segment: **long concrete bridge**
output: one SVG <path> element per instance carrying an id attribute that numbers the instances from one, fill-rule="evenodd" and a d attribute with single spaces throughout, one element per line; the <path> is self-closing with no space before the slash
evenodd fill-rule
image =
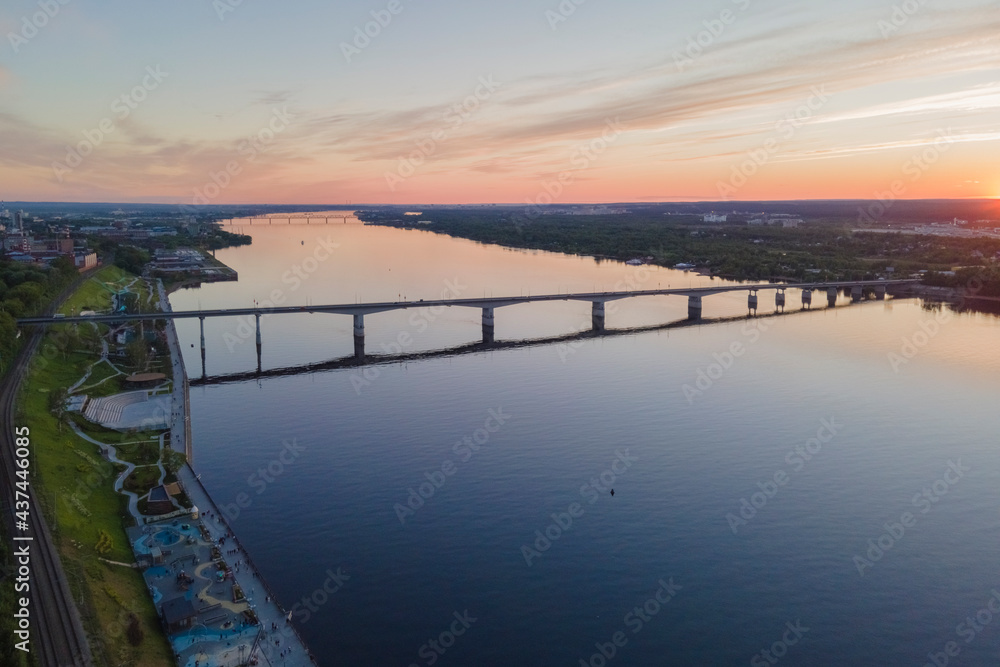
<path id="1" fill-rule="evenodd" d="M 270 225 L 274 225 L 274 220 L 287 220 L 289 225 L 293 224 L 292 220 L 305 220 L 307 225 L 316 222 L 316 224 L 332 224 L 330 220 L 340 221 L 345 225 L 349 219 L 355 218 L 352 214 L 340 213 L 342 214 L 265 214 L 240 218 L 240 220 L 248 220 L 248 225 L 253 226 L 254 221 L 265 222 Z M 228 225 L 234 224 L 234 219 L 227 220 Z"/>
<path id="2" fill-rule="evenodd" d="M 18 326 L 95 322 L 114 323 L 168 319 L 199 319 L 202 364 L 204 376 L 206 348 L 204 322 L 206 318 L 255 316 L 258 371 L 260 367 L 262 340 L 260 322 L 263 316 L 298 313 L 323 313 L 349 315 L 353 317 L 354 328 L 355 356 L 363 360 L 365 353 L 365 316 L 388 311 L 417 308 L 465 307 L 481 309 L 483 343 L 494 343 L 495 309 L 507 306 L 546 301 L 584 301 L 592 303 L 592 326 L 595 331 L 605 330 L 605 304 L 610 301 L 649 296 L 686 296 L 688 300 L 688 318 L 701 319 L 703 298 L 720 293 L 744 291 L 748 293 L 748 310 L 755 312 L 759 304 L 758 292 L 770 290 L 775 291 L 775 304 L 780 310 L 786 306 L 786 290 L 801 289 L 802 308 L 811 307 L 814 291 L 826 291 L 829 306 L 834 306 L 841 290 L 850 289 L 853 301 L 861 301 L 867 288 L 873 291 L 876 299 L 884 299 L 888 287 L 918 283 L 916 279 L 905 280 L 847 281 L 789 284 L 754 284 L 647 290 L 472 298 L 323 305 L 264 307 L 186 311 L 165 311 L 150 313 L 125 313 L 105 315 L 64 316 L 24 318 L 18 320 Z"/>

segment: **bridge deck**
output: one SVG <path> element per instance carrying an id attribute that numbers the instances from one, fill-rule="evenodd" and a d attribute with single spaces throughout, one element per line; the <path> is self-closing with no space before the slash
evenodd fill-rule
<path id="1" fill-rule="evenodd" d="M 587 301 L 597 303 L 646 296 L 707 296 L 726 292 L 798 289 L 811 290 L 852 287 L 887 287 L 918 283 L 918 279 L 901 280 L 841 281 L 830 282 L 786 284 L 772 283 L 649 290 L 493 297 L 345 304 L 243 308 L 84 316 L 23 318 L 18 320 L 18 325 L 43 325 L 80 322 L 106 322 L 244 316 L 302 313 L 323 313 L 361 315 L 404 309 L 432 307 L 456 307 L 495 308 L 526 303 L 550 301 Z"/>

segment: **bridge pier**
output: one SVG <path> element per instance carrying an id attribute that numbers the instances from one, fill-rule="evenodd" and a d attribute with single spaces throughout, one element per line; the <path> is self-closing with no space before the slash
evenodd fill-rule
<path id="1" fill-rule="evenodd" d="M 484 307 L 482 310 L 482 331 L 483 343 L 490 344 L 494 343 L 495 325 L 494 327 L 495 321 L 494 308 L 490 307 Z"/>
<path id="2" fill-rule="evenodd" d="M 812 302 L 812 290 L 808 289 L 803 289 L 801 295 L 803 308 L 810 307 Z"/>
<path id="3" fill-rule="evenodd" d="M 205 316 L 199 317 L 200 325 L 200 347 L 202 367 L 202 378 L 206 377 L 206 344 L 204 328 Z"/>
<path id="4" fill-rule="evenodd" d="M 852 295 L 852 302 L 857 302 L 861 301 L 863 296 L 862 288 L 859 284 L 852 287 L 851 297 Z"/>
<path id="5" fill-rule="evenodd" d="M 783 312 L 786 302 L 786 295 L 784 289 L 780 289 L 776 291 L 775 300 L 776 307 Z"/>
<path id="6" fill-rule="evenodd" d="M 260 313 L 255 314 L 256 324 L 256 342 L 257 364 L 257 371 L 260 372 L 262 364 L 262 347 L 261 324 L 260 326 L 261 317 Z"/>
<path id="7" fill-rule="evenodd" d="M 834 287 L 829 287 L 827 291 L 828 301 L 828 307 L 835 307 L 838 298 L 839 292 L 838 288 Z"/>
<path id="8" fill-rule="evenodd" d="M 875 287 L 875 296 L 877 300 L 885 300 L 886 294 L 886 288 L 883 284 Z"/>
<path id="9" fill-rule="evenodd" d="M 602 332 L 605 330 L 606 318 L 606 304 L 602 301 L 594 301 L 592 304 L 592 329 L 598 332 Z"/>
<path id="10" fill-rule="evenodd" d="M 756 291 L 750 291 L 748 298 L 748 310 L 755 314 L 758 307 L 758 296 Z"/>
<path id="11" fill-rule="evenodd" d="M 701 319 L 702 313 L 702 297 L 695 295 L 689 295 L 688 312 L 688 319 L 695 320 Z"/>
<path id="12" fill-rule="evenodd" d="M 357 360 L 362 361 L 365 356 L 365 339 L 364 314 L 354 314 L 354 336 L 355 356 Z"/>

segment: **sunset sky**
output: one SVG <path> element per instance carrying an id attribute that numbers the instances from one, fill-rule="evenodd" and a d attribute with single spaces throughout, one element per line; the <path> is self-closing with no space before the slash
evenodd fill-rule
<path id="1" fill-rule="evenodd" d="M 0 14 L 0 198 L 9 200 L 223 203 L 413 203 L 662 201 L 736 199 L 873 198 L 896 185 L 904 198 L 1000 196 L 1000 16 L 996 0 L 787 2 L 764 0 L 718 0 L 707 2 L 575 0 L 370 0 L 267 2 L 260 0 L 191 0 L 159 3 L 116 0 L 6 0 Z"/>

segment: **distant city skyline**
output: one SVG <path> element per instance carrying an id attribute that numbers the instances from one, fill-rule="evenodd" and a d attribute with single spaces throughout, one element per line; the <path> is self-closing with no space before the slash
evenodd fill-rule
<path id="1" fill-rule="evenodd" d="M 728 0 L 699 4 L 565 0 L 476 3 L 381 0 L 327 4 L 312 0 L 288 5 L 230 0 L 140 6 L 122 1 L 11 0 L 0 18 L 0 197 L 9 201 L 154 202 L 196 204 L 346 202 L 387 203 L 567 203 L 646 201 L 1000 197 L 1000 14 L 986 0 L 812 3 Z"/>

